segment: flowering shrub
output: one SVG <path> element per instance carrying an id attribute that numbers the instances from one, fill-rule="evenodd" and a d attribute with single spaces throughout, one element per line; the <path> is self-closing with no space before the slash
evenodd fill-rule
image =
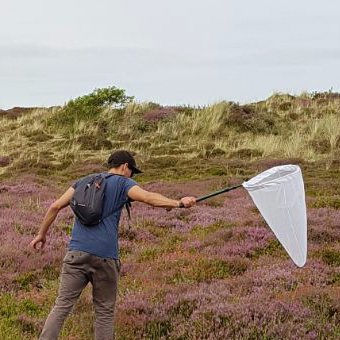
<path id="1" fill-rule="evenodd" d="M 161 108 L 156 108 L 152 110 L 145 112 L 143 117 L 146 121 L 151 122 L 158 122 L 158 121 L 172 116 L 176 114 L 176 112 L 174 108 L 168 107 L 159 107 Z"/>
<path id="2" fill-rule="evenodd" d="M 59 267 L 68 241 L 68 237 L 62 229 L 61 225 L 70 223 L 70 212 L 62 211 L 58 219 L 58 227 L 51 228 L 49 240 L 42 252 L 36 253 L 28 249 L 28 245 L 37 232 L 46 209 L 53 200 L 53 195 L 48 188 L 37 184 L 25 183 L 19 183 L 15 184 L 0 185 L 0 205 L 1 209 L 0 222 L 0 228 L 2 232 L 2 241 L 0 245 L 0 254 L 1 262 L 0 271 L 2 280 L 0 282 L 0 289 L 10 290 L 14 286 L 22 285 L 26 286 L 31 282 L 37 283 L 40 279 L 42 274 L 51 267 Z"/>
<path id="3" fill-rule="evenodd" d="M 290 259 L 262 218 L 246 192 L 242 188 L 221 196 L 212 203 L 207 200 L 190 209 L 174 209 L 169 212 L 134 202 L 132 212 L 132 228 L 128 227 L 125 211 L 119 230 L 122 265 L 116 316 L 117 339 L 256 339 L 260 338 L 281 339 L 336 339 L 339 334 L 339 300 L 336 292 L 340 281 L 339 257 L 340 221 L 339 210 L 330 207 L 308 208 L 309 257 L 305 268 L 297 268 Z M 40 252 L 31 251 L 27 247 L 37 231 L 46 210 L 57 196 L 57 190 L 51 181 L 39 181 L 33 176 L 0 184 L 0 224 L 2 239 L 0 246 L 0 265 L 1 283 L 0 315 L 4 315 L 4 305 L 16 305 L 5 316 L 14 320 L 16 327 L 12 332 L 20 337 L 24 333 L 36 338 L 56 294 L 61 263 L 68 243 L 73 217 L 69 209 L 63 210 L 49 232 L 46 248 Z M 215 189 L 221 184 L 215 180 L 190 182 L 186 184 L 150 183 L 144 187 L 149 190 L 160 192 L 174 198 L 189 194 L 200 195 Z M 91 308 L 90 298 L 85 295 L 86 303 L 82 302 L 75 310 L 77 314 L 66 326 L 65 334 L 74 335 L 79 331 L 79 323 L 83 323 L 83 328 L 88 328 Z M 48 303 L 34 310 L 21 301 L 31 295 L 38 299 L 48 296 Z M 91 339 L 92 332 L 89 328 L 87 333 Z"/>

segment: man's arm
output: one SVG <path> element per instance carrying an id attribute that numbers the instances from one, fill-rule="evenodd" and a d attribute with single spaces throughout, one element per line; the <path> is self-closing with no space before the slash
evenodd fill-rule
<path id="1" fill-rule="evenodd" d="M 42 222 L 37 236 L 31 241 L 30 246 L 37 250 L 37 244 L 41 243 L 41 248 L 43 248 L 45 244 L 46 240 L 46 235 L 48 230 L 50 226 L 58 215 L 59 211 L 69 205 L 70 201 L 73 196 L 75 190 L 71 186 L 61 197 L 51 204 L 46 213 Z"/>
<path id="2" fill-rule="evenodd" d="M 166 197 L 158 193 L 150 192 L 143 189 L 136 185 L 131 188 L 128 192 L 128 197 L 135 201 L 143 202 L 144 203 L 157 207 L 169 208 L 173 208 L 180 207 L 182 203 L 184 207 L 191 207 L 196 203 L 196 199 L 193 197 L 185 197 L 180 200 L 173 200 Z"/>

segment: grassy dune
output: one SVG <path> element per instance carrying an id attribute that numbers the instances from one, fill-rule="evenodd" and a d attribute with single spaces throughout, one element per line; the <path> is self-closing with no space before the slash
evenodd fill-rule
<path id="1" fill-rule="evenodd" d="M 23 170 L 45 175 L 59 175 L 64 176 L 77 170 L 87 164 L 102 164 L 112 149 L 125 148 L 134 151 L 148 169 L 166 168 L 164 176 L 174 177 L 175 171 L 179 171 L 181 177 L 189 177 L 203 171 L 204 175 L 223 169 L 227 160 L 242 160 L 251 161 L 272 158 L 278 159 L 297 158 L 310 162 L 322 161 L 327 167 L 340 158 L 340 133 L 340 95 L 332 93 L 316 93 L 295 97 L 277 94 L 262 102 L 242 106 L 232 102 L 223 102 L 203 108 L 179 107 L 165 107 L 152 103 L 129 103 L 125 108 L 104 108 L 98 112 L 92 113 L 67 110 L 67 105 L 59 108 L 41 109 L 23 115 L 16 119 L 1 118 L 0 125 L 1 141 L 0 148 L 1 152 L 0 171 L 1 175 L 6 177 Z M 198 163 L 214 163 L 203 170 Z"/>
<path id="2" fill-rule="evenodd" d="M 70 110 L 70 105 L 28 112 L 16 118 L 2 116 L 0 124 L 1 135 L 0 154 L 0 226 L 2 233 L 0 248 L 0 339 L 36 339 L 57 294 L 59 270 L 69 237 L 73 217 L 69 210 L 63 211 L 50 231 L 47 249 L 39 254 L 29 252 L 27 245 L 35 233 L 47 206 L 78 176 L 105 169 L 104 162 L 112 149 L 125 148 L 134 151 L 145 173 L 137 179 L 143 187 L 177 198 L 187 194 L 200 195 L 243 180 L 275 165 L 289 163 L 299 164 L 302 168 L 306 187 L 308 214 L 308 262 L 303 269 L 295 267 L 259 214 L 247 193 L 241 189 L 207 201 L 189 210 L 175 210 L 168 212 L 135 203 L 133 209 L 133 229 L 128 229 L 125 216 L 120 227 L 120 246 L 123 263 L 116 314 L 117 339 L 339 339 L 340 330 L 340 95 L 333 93 L 316 93 L 297 96 L 277 94 L 262 102 L 245 105 L 229 102 L 222 102 L 206 107 L 165 107 L 152 103 L 131 103 L 115 108 L 104 106 L 97 110 Z M 91 293 L 89 286 L 81 297 L 63 331 L 62 339 L 93 339 Z"/>

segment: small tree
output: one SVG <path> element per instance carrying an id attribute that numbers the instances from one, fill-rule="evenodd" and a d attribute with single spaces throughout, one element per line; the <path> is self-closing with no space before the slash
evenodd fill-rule
<path id="1" fill-rule="evenodd" d="M 73 125 L 76 121 L 89 120 L 97 117 L 102 110 L 108 107 L 113 107 L 120 108 L 132 101 L 134 97 L 125 95 L 125 89 L 120 89 L 113 86 L 107 88 L 95 89 L 92 93 L 78 97 L 67 102 L 53 119 L 58 125 Z"/>

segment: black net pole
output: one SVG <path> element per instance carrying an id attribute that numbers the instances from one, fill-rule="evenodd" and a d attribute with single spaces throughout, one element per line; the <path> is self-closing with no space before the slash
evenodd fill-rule
<path id="1" fill-rule="evenodd" d="M 235 186 L 226 188 L 212 193 L 204 196 L 202 196 L 196 199 L 196 202 L 199 202 L 207 199 L 221 194 L 236 189 L 243 186 L 241 185 L 243 184 Z"/>
<path id="2" fill-rule="evenodd" d="M 196 202 L 199 202 L 207 199 L 221 194 L 236 189 L 243 186 L 241 184 L 236 186 L 225 188 L 220 190 L 204 196 L 198 197 L 196 200 Z M 179 207 L 182 208 L 184 207 L 182 203 Z"/>

